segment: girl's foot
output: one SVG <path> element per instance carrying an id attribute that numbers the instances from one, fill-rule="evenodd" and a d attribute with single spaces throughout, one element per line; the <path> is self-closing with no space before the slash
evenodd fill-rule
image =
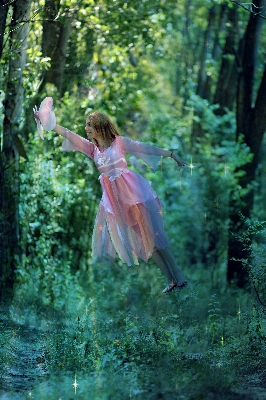
<path id="1" fill-rule="evenodd" d="M 162 293 L 168 293 L 175 289 L 179 289 L 180 290 L 184 288 L 188 285 L 188 282 L 187 281 L 183 281 L 178 284 L 176 282 L 172 281 L 172 282 L 168 284 L 164 290 L 163 289 Z"/>
<path id="2" fill-rule="evenodd" d="M 162 293 L 166 293 L 170 292 L 176 288 L 177 286 L 177 285 L 173 280 L 170 284 L 169 282 L 168 284 L 164 290 L 163 289 Z"/>

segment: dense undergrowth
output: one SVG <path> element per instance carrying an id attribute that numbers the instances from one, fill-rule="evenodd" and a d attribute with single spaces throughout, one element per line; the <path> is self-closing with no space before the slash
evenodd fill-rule
<path id="1" fill-rule="evenodd" d="M 4 398 L 71 399 L 124 399 L 128 398 L 147 399 L 196 399 L 229 398 L 246 381 L 261 383 L 265 378 L 265 317 L 252 291 L 221 287 L 211 288 L 210 272 L 206 271 L 202 274 L 203 279 L 198 280 L 198 271 L 185 271 L 190 280 L 190 288 L 164 296 L 160 292 L 165 281 L 155 266 L 151 264 L 131 269 L 99 265 L 89 269 L 87 279 L 72 285 L 65 294 L 65 307 L 47 307 L 40 301 L 30 302 L 30 294 L 22 296 L 23 287 L 19 288 L 19 297 L 15 297 L 10 310 L 10 319 L 17 324 L 8 330 L 9 323 L 2 324 L 1 347 L 4 358 L 3 376 L 14 367 L 15 360 L 10 349 L 18 343 L 24 326 L 38 331 L 38 345 L 34 344 L 42 354 L 36 367 L 45 371 L 45 375 L 30 382 L 26 391 L 11 394 Z M 77 284 L 81 295 L 77 297 Z M 78 385 L 75 391 L 75 378 Z"/>

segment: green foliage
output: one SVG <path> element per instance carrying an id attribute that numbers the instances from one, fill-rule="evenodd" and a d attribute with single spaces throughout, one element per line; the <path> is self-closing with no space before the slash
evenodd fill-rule
<path id="1" fill-rule="evenodd" d="M 60 307 L 68 300 L 68 289 L 75 293 L 74 287 L 77 283 L 77 278 L 87 270 L 91 249 L 91 234 L 93 226 L 93 217 L 95 216 L 99 200 L 99 183 L 93 174 L 94 168 L 90 160 L 73 153 L 67 156 L 59 150 L 59 138 L 53 138 L 53 134 L 46 134 L 46 152 L 41 152 L 40 142 L 31 136 L 30 144 L 31 152 L 29 162 L 21 162 L 21 190 L 20 217 L 22 258 L 18 261 L 17 275 L 19 285 L 30 283 L 33 298 L 47 304 L 54 304 Z M 83 219 L 84 223 L 80 223 Z"/>
<path id="2" fill-rule="evenodd" d="M 69 291 L 70 300 L 67 307 L 57 311 L 49 307 L 42 307 L 26 298 L 21 302 L 14 301 L 10 313 L 13 321 L 19 321 L 20 327 L 12 326 L 11 320 L 3 320 L 0 343 L 5 359 L 6 374 L 14 363 L 13 354 L 8 348 L 22 346 L 23 326 L 26 321 L 32 328 L 39 327 L 39 333 L 36 338 L 36 329 L 28 333 L 28 340 L 32 338 L 34 345 L 33 349 L 38 351 L 40 361 L 39 370 L 48 371 L 49 375 L 43 376 L 41 383 L 35 380 L 31 388 L 32 394 L 41 399 L 59 397 L 71 398 L 75 392 L 73 386 L 75 376 L 78 383 L 76 398 L 82 398 L 86 392 L 93 399 L 101 398 L 106 400 L 115 394 L 117 399 L 122 399 L 126 396 L 144 396 L 151 399 L 161 394 L 166 396 L 170 393 L 185 399 L 200 398 L 202 393 L 206 393 L 205 398 L 228 398 L 241 389 L 242 380 L 251 380 L 258 376 L 262 379 L 265 368 L 265 324 L 258 313 L 249 306 L 252 299 L 248 294 L 238 293 L 237 298 L 233 289 L 223 294 L 214 294 L 210 287 L 210 273 L 206 272 L 197 292 L 175 293 L 169 296 L 158 295 L 163 281 L 155 275 L 154 266 L 145 271 L 141 268 L 139 275 L 114 268 L 105 270 L 99 265 L 88 271 L 92 278 L 89 295 L 83 290 L 74 298 Z"/>
<path id="3" fill-rule="evenodd" d="M 266 270 L 266 232 L 265 221 L 262 222 L 257 220 L 248 220 L 241 216 L 241 217 L 245 224 L 245 230 L 242 236 L 237 239 L 243 244 L 243 248 L 247 251 L 247 258 L 242 260 L 244 267 L 248 270 L 250 281 L 253 284 L 258 301 L 258 305 L 259 311 L 257 311 L 257 315 L 261 314 L 266 312 L 266 292 L 265 288 Z M 258 328 L 255 329 L 258 331 Z"/>
<path id="4" fill-rule="evenodd" d="M 38 344 L 45 362 L 40 368 L 50 373 L 39 383 L 35 380 L 31 388 L 35 399 L 74 397 L 73 381 L 76 373 L 78 383 L 77 398 L 124 399 L 130 397 L 153 399 L 162 397 L 191 399 L 212 398 L 229 398 L 243 378 L 265 380 L 265 324 L 264 307 L 249 294 L 226 286 L 226 270 L 230 196 L 240 205 L 247 190 L 238 185 L 242 166 L 251 161 L 252 157 L 241 136 L 236 142 L 235 114 L 228 111 L 223 116 L 217 115 L 217 107 L 195 95 L 204 30 L 207 25 L 207 6 L 198 0 L 187 10 L 186 2 L 158 1 L 82 1 L 63 0 L 57 19 L 70 16 L 73 24 L 66 60 L 63 95 L 58 94 L 53 85 L 47 85 L 42 93 L 37 95 L 43 71 L 50 68 L 50 60 L 41 55 L 41 20 L 31 23 L 28 39 L 27 64 L 24 73 L 25 99 L 23 105 L 23 121 L 28 122 L 21 131 L 28 158 L 20 160 L 20 237 L 21 253 L 16 266 L 17 282 L 9 320 L 1 322 L 0 349 L 3 362 L 0 368 L 1 376 L 7 376 L 16 361 L 14 349 L 27 347 L 13 334 L 29 326 L 39 328 Z M 58 123 L 83 136 L 86 114 L 93 110 L 102 110 L 112 116 L 122 134 L 173 150 L 188 163 L 180 172 L 172 159 L 163 159 L 158 173 L 144 173 L 165 205 L 164 214 L 165 228 L 176 259 L 190 280 L 192 290 L 163 297 L 159 295 L 165 281 L 152 262 L 128 269 L 121 261 L 91 263 L 91 234 L 101 194 L 97 171 L 91 160 L 78 153 L 61 153 L 61 139 L 52 133 L 45 133 L 45 141 L 40 141 L 31 112 L 33 97 L 41 97 L 36 103 L 47 95 L 54 97 L 54 108 Z M 243 240 L 251 250 L 251 257 L 245 262 L 263 304 L 265 304 L 265 229 L 263 223 L 249 221 Z M 219 62 L 208 53 L 207 71 L 214 81 L 217 77 Z M 259 192 L 257 199 L 256 213 L 264 220 L 265 212 L 263 208 L 265 193 Z M 9 54 L 5 51 L 1 78 L 4 88 Z M 195 123 L 200 125 L 202 136 L 191 139 L 191 128 Z M 247 16 L 240 10 L 239 34 L 243 33 Z M 220 32 L 219 40 L 222 45 L 226 32 Z M 263 51 L 259 55 L 261 76 Z M 1 105 L 4 100 L 4 90 L 1 94 Z"/>

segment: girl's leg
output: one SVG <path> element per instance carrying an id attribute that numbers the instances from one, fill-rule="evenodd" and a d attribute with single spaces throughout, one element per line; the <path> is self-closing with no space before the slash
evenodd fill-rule
<path id="1" fill-rule="evenodd" d="M 161 256 L 169 265 L 169 269 L 171 270 L 172 274 L 172 278 L 177 285 L 178 287 L 182 287 L 187 284 L 187 281 L 181 269 L 177 264 L 170 248 L 168 246 L 167 248 L 157 250 L 159 251 Z"/>
<path id="2" fill-rule="evenodd" d="M 176 287 L 180 289 L 184 288 L 187 284 L 187 280 L 186 280 L 182 271 L 177 264 L 169 247 L 165 249 L 157 249 L 153 252 L 152 256 L 155 261 L 162 271 L 166 276 L 168 280 L 168 284 L 162 293 L 166 293 L 171 291 Z"/>
<path id="3" fill-rule="evenodd" d="M 173 275 L 171 270 L 168 264 L 164 258 L 162 256 L 160 252 L 161 251 L 157 249 L 152 253 L 152 257 L 156 263 L 160 268 L 162 271 L 166 276 L 168 280 L 168 284 L 172 284 L 171 283 L 173 279 Z"/>

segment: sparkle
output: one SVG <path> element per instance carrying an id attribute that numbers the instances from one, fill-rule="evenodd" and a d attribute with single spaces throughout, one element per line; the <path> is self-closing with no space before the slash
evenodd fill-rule
<path id="1" fill-rule="evenodd" d="M 221 340 L 221 344 L 224 345 L 224 339 L 222 335 Z"/>
<path id="2" fill-rule="evenodd" d="M 192 162 L 192 158 L 191 156 L 191 161 L 189 165 L 189 167 L 191 170 L 191 174 L 192 176 L 192 171 L 194 167 L 193 163 Z"/>
<path id="3" fill-rule="evenodd" d="M 78 386 L 78 384 L 76 380 L 76 374 L 75 376 L 75 380 L 73 384 L 74 390 L 75 390 L 75 394 L 76 394 L 76 390 Z"/>
<path id="4" fill-rule="evenodd" d="M 159 213 L 162 217 L 163 213 L 163 211 L 164 210 L 160 209 Z"/>
<path id="5" fill-rule="evenodd" d="M 240 305 L 239 303 L 239 308 L 237 312 L 238 318 L 240 322 L 241 316 L 241 312 Z"/>
<path id="6" fill-rule="evenodd" d="M 218 368 L 220 368 L 222 364 L 220 363 L 222 362 L 218 362 L 217 365 Z"/>
<path id="7" fill-rule="evenodd" d="M 29 391 L 28 396 L 29 398 L 33 398 L 31 397 L 33 396 L 31 391 Z"/>

